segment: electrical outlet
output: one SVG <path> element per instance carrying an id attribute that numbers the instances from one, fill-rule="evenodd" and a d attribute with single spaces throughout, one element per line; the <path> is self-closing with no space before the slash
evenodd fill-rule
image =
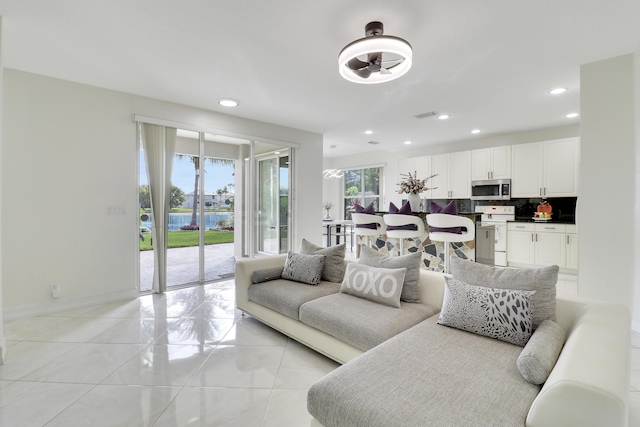
<path id="1" fill-rule="evenodd" d="M 52 282 L 50 285 L 51 290 L 53 298 L 57 300 L 60 295 L 60 284 L 56 282 Z"/>

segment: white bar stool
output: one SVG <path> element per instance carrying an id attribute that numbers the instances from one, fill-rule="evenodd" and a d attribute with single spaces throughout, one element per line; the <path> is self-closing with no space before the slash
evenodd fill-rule
<path id="1" fill-rule="evenodd" d="M 404 255 L 404 240 L 408 238 L 421 238 L 425 236 L 425 232 L 424 221 L 419 216 L 402 214 L 384 214 L 384 220 L 387 225 L 387 237 L 398 239 L 400 243 L 400 255 Z M 415 229 L 391 229 L 391 227 L 408 227 L 415 226 Z"/>
<path id="2" fill-rule="evenodd" d="M 473 221 L 467 217 L 445 214 L 428 214 L 426 217 L 430 229 L 434 227 L 439 228 L 452 228 L 459 227 L 467 229 L 460 234 L 451 232 L 437 231 L 429 231 L 429 237 L 431 241 L 438 241 L 444 243 L 444 257 L 445 269 L 444 273 L 450 273 L 450 242 L 466 242 L 475 239 L 475 225 Z"/>
<path id="3" fill-rule="evenodd" d="M 386 233 L 387 227 L 382 216 L 370 214 L 352 213 L 352 218 L 354 226 L 354 231 L 356 238 L 360 236 L 366 237 L 367 244 L 370 244 L 370 237 L 376 237 L 381 236 Z M 358 242 L 356 250 L 356 257 L 359 258 L 360 252 L 360 245 Z M 371 228 L 363 227 L 363 225 L 368 225 L 371 224 L 375 224 L 375 228 Z"/>

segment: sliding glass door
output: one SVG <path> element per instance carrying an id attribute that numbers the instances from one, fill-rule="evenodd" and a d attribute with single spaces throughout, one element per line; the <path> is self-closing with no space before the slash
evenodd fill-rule
<path id="1" fill-rule="evenodd" d="M 289 176 L 289 150 L 276 151 L 257 160 L 257 194 L 258 214 L 257 221 L 258 225 L 257 242 L 258 252 L 269 254 L 285 253 L 288 248 L 289 224 L 289 195 L 290 191 Z"/>

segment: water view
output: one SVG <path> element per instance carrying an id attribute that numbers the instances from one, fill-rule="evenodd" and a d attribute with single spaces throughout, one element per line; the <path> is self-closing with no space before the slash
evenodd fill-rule
<path id="1" fill-rule="evenodd" d="M 220 228 L 219 222 L 224 221 L 230 226 L 232 223 L 232 212 L 205 212 L 205 219 L 204 226 L 206 230 Z M 182 226 L 191 224 L 192 213 L 169 213 L 168 230 L 171 231 L 179 231 Z M 150 219 L 141 222 L 141 226 L 151 229 L 152 225 L 152 221 L 151 214 L 148 214 Z M 200 224 L 199 214 L 197 214 L 197 224 Z"/>

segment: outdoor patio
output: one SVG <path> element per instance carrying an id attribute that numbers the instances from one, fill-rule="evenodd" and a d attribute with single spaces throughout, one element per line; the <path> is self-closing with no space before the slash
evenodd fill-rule
<path id="1" fill-rule="evenodd" d="M 168 249 L 167 256 L 167 286 L 170 287 L 199 282 L 199 247 L 195 247 L 175 248 Z M 228 278 L 234 275 L 235 261 L 233 243 L 205 245 L 205 282 L 213 281 Z M 153 251 L 140 251 L 140 292 L 147 292 L 152 290 L 154 259 Z"/>

